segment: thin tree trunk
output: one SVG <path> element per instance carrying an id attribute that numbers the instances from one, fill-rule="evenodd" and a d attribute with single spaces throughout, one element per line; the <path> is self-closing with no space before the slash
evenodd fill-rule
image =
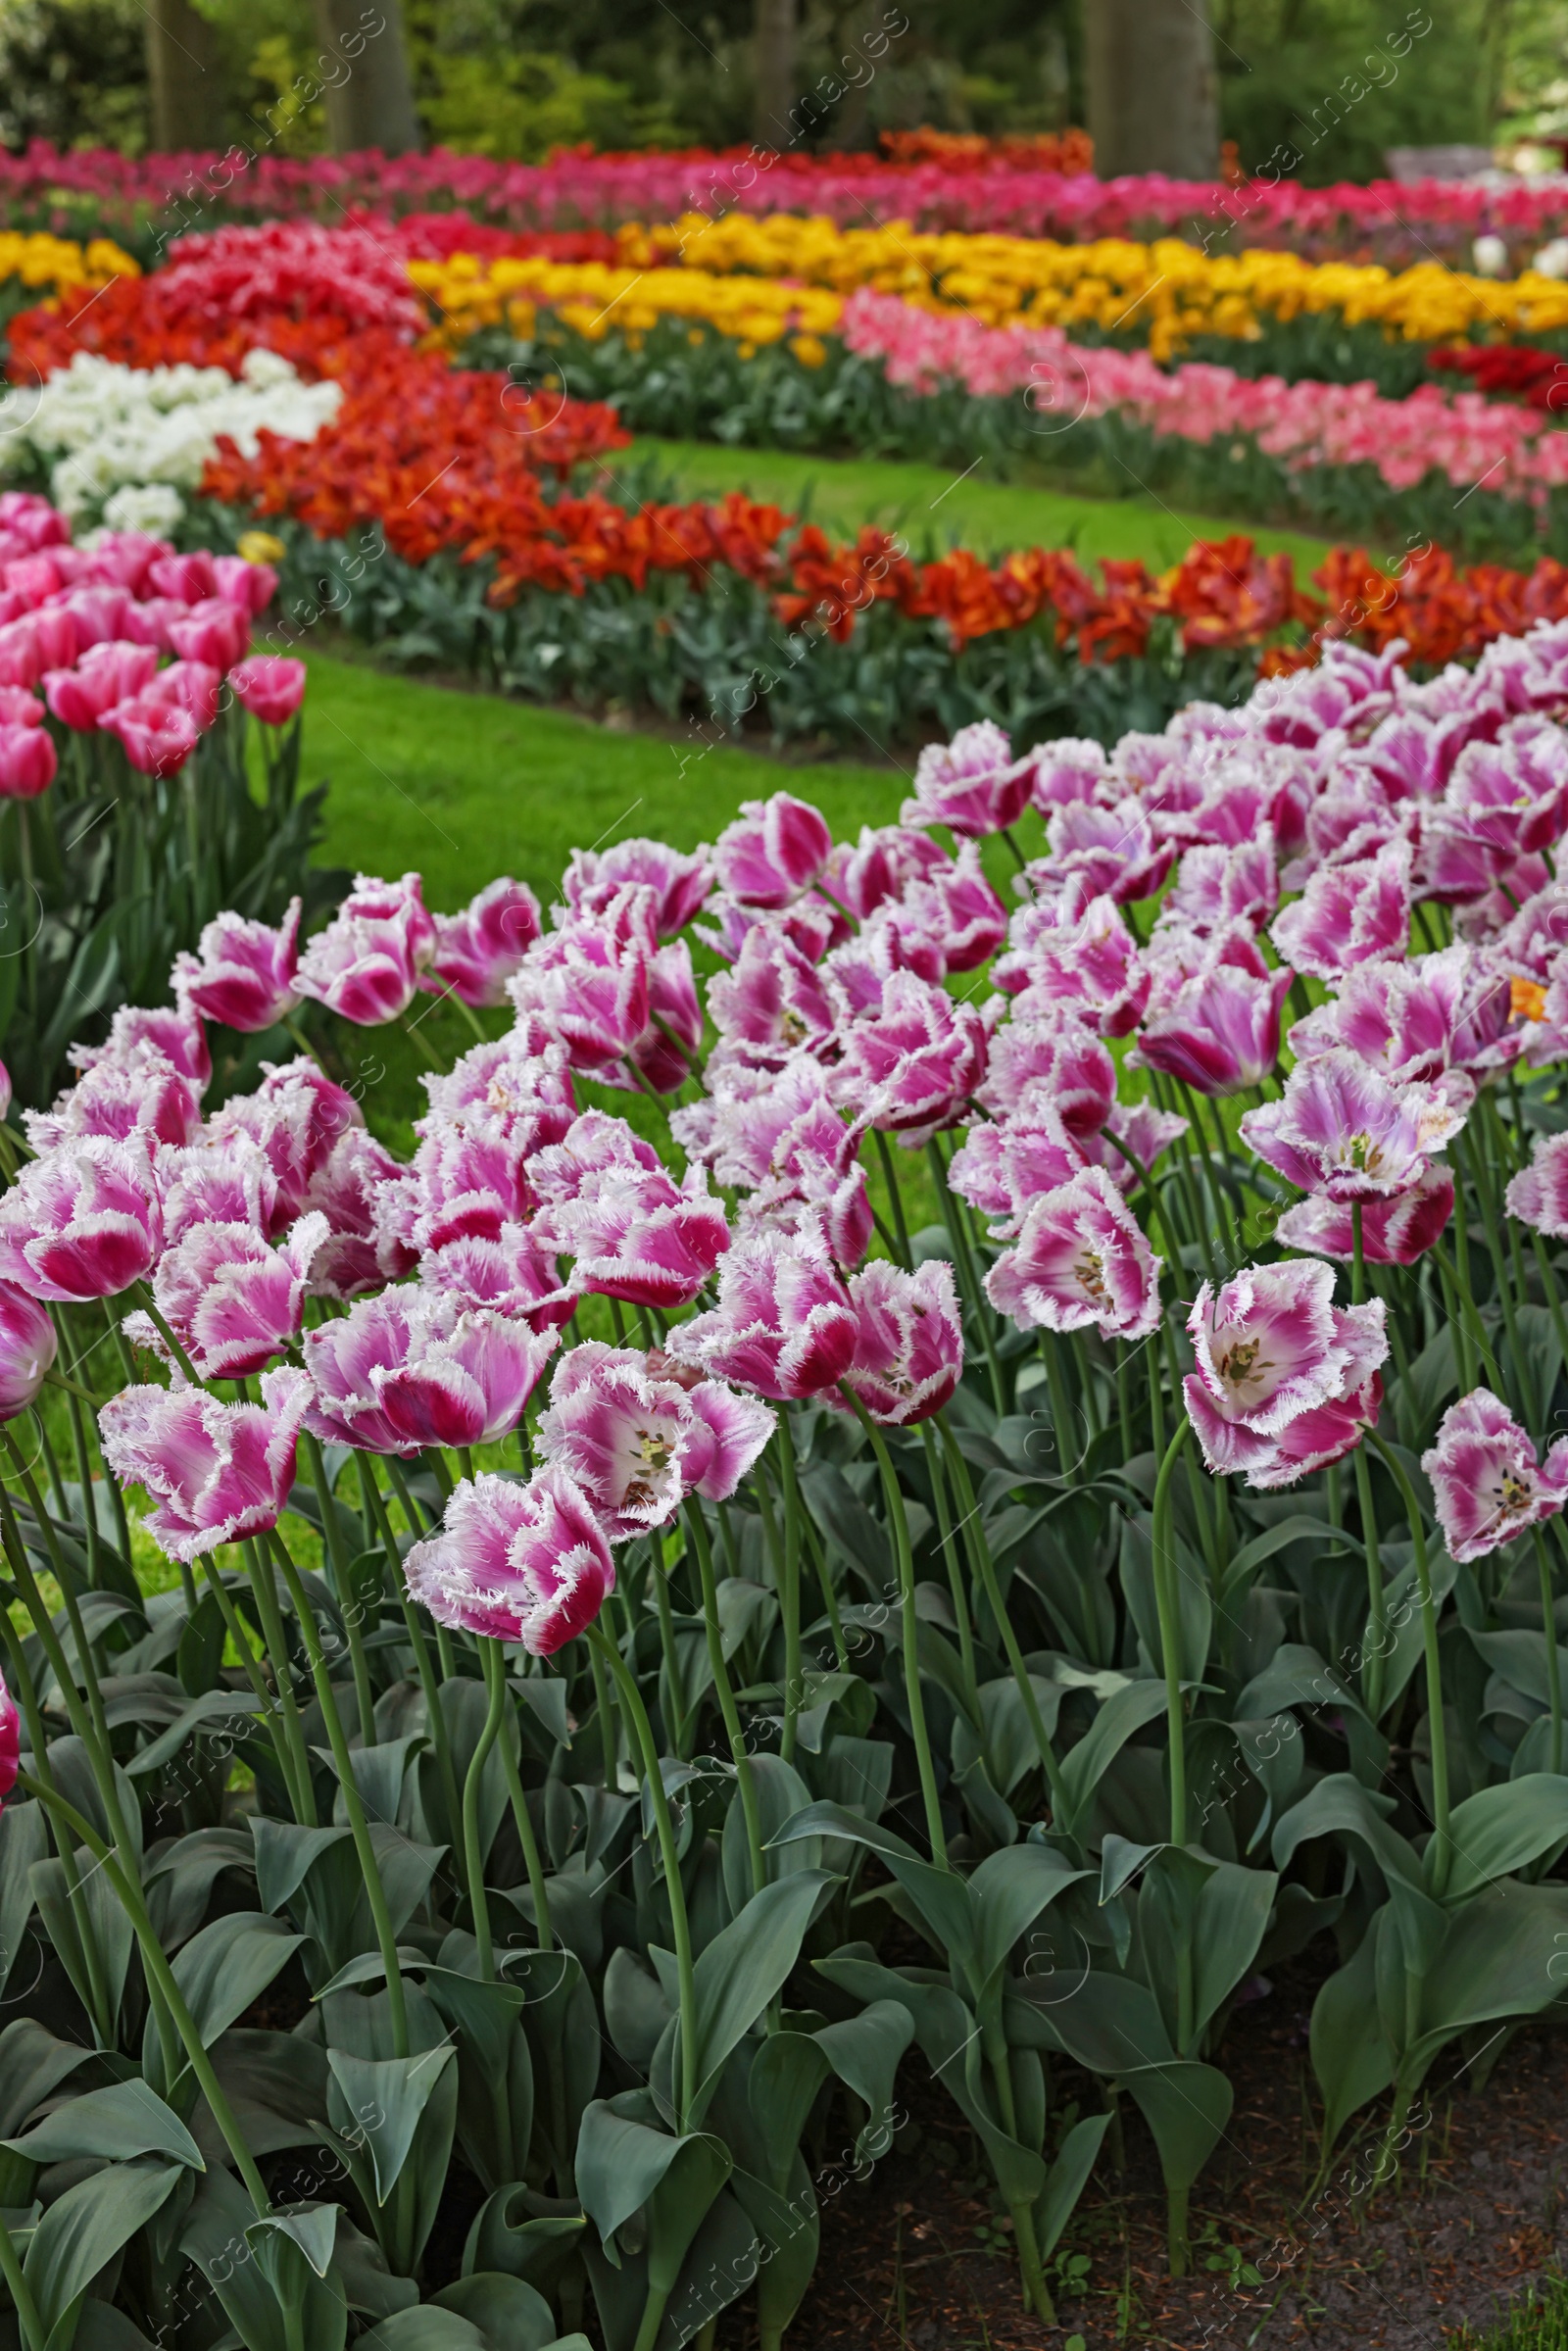
<path id="1" fill-rule="evenodd" d="M 788 147 L 797 134 L 790 118 L 796 95 L 796 0 L 756 0 L 754 25 L 754 72 L 755 77 L 754 135 L 758 145 Z"/>
<path id="2" fill-rule="evenodd" d="M 158 151 L 221 149 L 225 143 L 224 92 L 216 28 L 185 0 L 149 0 L 146 9 L 146 49 L 150 89 L 151 144 Z"/>
<path id="3" fill-rule="evenodd" d="M 1103 177 L 1152 172 L 1197 179 L 1214 178 L 1218 168 L 1219 128 L 1213 36 L 1205 0 L 1087 0 L 1085 28 L 1090 128 L 1094 139 L 1096 171 Z"/>
<path id="4" fill-rule="evenodd" d="M 391 156 L 418 149 L 421 143 L 404 39 L 399 0 L 315 0 L 316 25 L 324 60 L 321 69 L 331 148 L 338 154 L 375 148 Z"/>

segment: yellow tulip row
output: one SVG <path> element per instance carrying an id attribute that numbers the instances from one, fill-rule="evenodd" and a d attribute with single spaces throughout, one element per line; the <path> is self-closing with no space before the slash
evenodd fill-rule
<path id="1" fill-rule="evenodd" d="M 547 306 L 594 337 L 619 330 L 636 337 L 663 315 L 689 316 L 750 344 L 773 341 L 790 332 L 830 332 L 838 310 L 825 299 L 867 286 L 936 309 L 967 312 L 989 325 L 1053 324 L 1137 335 L 1157 359 L 1169 359 L 1199 333 L 1255 340 L 1270 322 L 1334 311 L 1350 323 L 1378 323 L 1392 341 L 1500 339 L 1568 328 L 1568 284 L 1533 271 L 1501 283 L 1426 263 L 1396 273 L 1379 266 L 1309 263 L 1293 254 L 1260 250 L 1211 257 L 1174 237 L 1144 244 L 1114 238 L 1071 245 L 1005 235 L 923 234 L 902 223 L 847 230 L 820 217 L 733 215 L 714 221 L 696 215 L 667 225 L 625 228 L 618 234 L 623 268 L 517 259 L 485 266 L 469 256 L 412 266 L 412 274 L 442 313 L 442 339 L 504 318 L 525 333 L 534 308 Z"/>
<path id="2" fill-rule="evenodd" d="M 134 259 L 108 238 L 95 238 L 85 245 L 42 232 L 30 233 L 0 231 L 0 284 L 15 277 L 27 289 L 95 288 L 116 276 L 136 277 L 141 272 Z"/>

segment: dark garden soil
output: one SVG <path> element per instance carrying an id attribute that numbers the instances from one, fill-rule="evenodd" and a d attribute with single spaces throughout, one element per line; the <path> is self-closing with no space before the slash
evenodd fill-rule
<path id="1" fill-rule="evenodd" d="M 1229 2132 L 1193 2192 L 1194 2275 L 1172 2281 L 1165 2259 L 1165 2202 L 1152 2144 L 1135 2113 L 1127 2119 L 1125 2171 L 1112 2163 L 1110 2140 L 1054 2264 L 1059 2327 L 1022 2316 L 1006 2223 L 978 2150 L 955 2106 L 910 2063 L 899 2083 L 908 2119 L 888 2158 L 858 2182 L 842 2171 L 823 2178 L 822 2243 L 813 2285 L 786 2340 L 791 2351 L 1057 2351 L 1075 2334 L 1089 2351 L 1119 2344 L 1177 2346 L 1179 2351 L 1253 2351 L 1308 2342 L 1318 2351 L 1415 2351 L 1465 2326 L 1487 2326 L 1536 2276 L 1568 2263 L 1568 2035 L 1538 2025 L 1472 2056 L 1456 2045 L 1433 2069 L 1422 2127 L 1400 2153 L 1397 2175 L 1364 2213 L 1357 2208 L 1387 2110 L 1344 2142 L 1334 2173 L 1314 2193 L 1318 2127 L 1306 2047 L 1314 1977 L 1287 1967 L 1267 1994 L 1235 2016 L 1222 2054 L 1237 2090 Z M 745 2351 L 738 2311 L 719 2337 Z M 1070 2101 L 1078 2082 L 1056 2080 L 1053 2094 Z"/>

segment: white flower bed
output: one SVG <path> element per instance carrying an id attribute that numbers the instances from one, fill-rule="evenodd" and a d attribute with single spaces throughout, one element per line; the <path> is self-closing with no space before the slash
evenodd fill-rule
<path id="1" fill-rule="evenodd" d="M 342 391 L 335 382 L 305 383 L 288 361 L 260 348 L 247 355 L 238 381 L 221 368 L 179 365 L 140 370 L 84 353 L 42 384 L 32 411 L 0 445 L 0 469 L 15 470 L 27 456 L 52 463 L 50 495 L 79 524 L 101 519 L 111 527 L 168 532 L 183 512 L 182 492 L 194 492 L 220 434 L 229 436 L 246 456 L 254 454 L 263 427 L 292 440 L 310 440 L 336 412 Z"/>

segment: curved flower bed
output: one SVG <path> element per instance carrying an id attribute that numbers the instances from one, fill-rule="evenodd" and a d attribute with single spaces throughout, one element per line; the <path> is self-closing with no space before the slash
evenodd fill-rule
<path id="1" fill-rule="evenodd" d="M 1233 2123 L 1225 2030 L 1272 1967 L 1336 1935 L 1310 2036 L 1325 2162 L 1360 2117 L 1359 2194 L 1384 2193 L 1424 2082 L 1470 2037 L 1550 2010 L 1567 1917 L 1568 1759 L 1557 1643 L 1568 1440 L 1548 1438 L 1562 1395 L 1568 952 L 1552 866 L 1568 829 L 1568 629 L 1554 625 L 1424 686 L 1361 651 L 1118 744 L 1021 748 L 987 724 L 927 750 L 897 818 L 839 844 L 810 804 L 779 792 L 690 852 L 636 838 L 573 854 L 553 910 L 504 877 L 451 916 L 425 909 L 418 876 L 365 877 L 316 936 L 221 913 L 25 1133 L 33 1154 L 0 1199 L 0 1524 L 18 1617 L 0 1612 L 2 2110 L 11 2170 L 0 2277 L 34 2344 L 67 2324 L 342 2345 L 349 2312 L 438 2345 L 576 2339 L 589 2293 L 612 2350 L 693 2335 L 743 2295 L 777 2344 L 810 2283 L 818 2210 L 802 2137 L 848 2088 L 856 2162 L 885 2153 L 916 2069 L 973 2130 L 1006 2211 L 1024 2310 L 1054 2324 L 1053 2263 L 1120 2102 L 1162 2169 L 1173 2272 L 1188 2267 L 1190 2191 Z M 479 1041 L 429 1083 L 413 1157 L 389 1153 L 331 1071 L 354 1037 L 410 1017 L 425 993 L 467 1006 Z M 35 1476 L 26 1413 L 70 1429 L 78 1483 Z M 234 1078 L 243 1052 L 305 1017 L 318 1049 Z M 175 1572 L 151 1600 L 131 1573 L 131 1510 Z M 1095 2078 L 1089 2113 L 1061 2113 L 1053 2054 Z M 944 1224 L 910 1230 L 922 1162 Z M 1010 914 L 980 851 L 1013 850 Z"/>

